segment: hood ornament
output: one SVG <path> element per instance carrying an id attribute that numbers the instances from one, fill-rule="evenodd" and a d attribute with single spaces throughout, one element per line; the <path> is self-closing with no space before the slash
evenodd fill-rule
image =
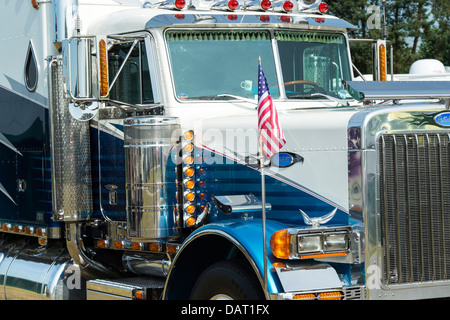
<path id="1" fill-rule="evenodd" d="M 312 218 L 308 216 L 305 212 L 300 209 L 299 210 L 303 217 L 305 224 L 310 225 L 313 227 L 318 227 L 322 224 L 324 224 L 328 222 L 333 218 L 337 211 L 337 208 L 334 209 L 334 210 L 329 213 L 325 215 L 320 217 L 316 217 Z"/>

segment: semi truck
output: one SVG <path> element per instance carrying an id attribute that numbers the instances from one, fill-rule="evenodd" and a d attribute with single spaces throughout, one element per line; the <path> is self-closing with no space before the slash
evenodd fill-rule
<path id="1" fill-rule="evenodd" d="M 81 299 L 168 300 L 200 299 L 223 300 L 356 300 L 441 298 L 450 296 L 450 86 L 448 81 L 355 81 L 349 45 L 349 33 L 358 27 L 327 13 L 329 6 L 319 0 L 33 0 L 19 1 L 5 0 L 0 2 L 0 59 L 0 299 L 67 300 Z M 261 154 L 258 141 L 258 68 L 259 58 L 287 143 L 270 158 Z"/>

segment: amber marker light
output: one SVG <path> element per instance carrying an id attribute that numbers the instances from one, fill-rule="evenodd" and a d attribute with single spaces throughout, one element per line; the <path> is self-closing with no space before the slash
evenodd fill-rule
<path id="1" fill-rule="evenodd" d="M 144 300 L 145 298 L 145 292 L 142 290 L 137 290 L 135 294 L 135 298 L 138 300 Z"/>
<path id="2" fill-rule="evenodd" d="M 143 248 L 143 244 L 139 242 L 132 242 L 131 245 L 132 250 L 141 250 Z"/>
<path id="3" fill-rule="evenodd" d="M 37 10 L 39 9 L 39 5 L 37 1 L 38 0 L 31 0 L 32 7 Z"/>
<path id="4" fill-rule="evenodd" d="M 189 217 L 186 222 L 188 226 L 192 226 L 194 225 L 196 220 L 195 219 L 194 217 Z"/>
<path id="5" fill-rule="evenodd" d="M 343 292 L 337 291 L 333 291 L 335 292 L 324 292 L 317 294 L 317 297 L 321 300 L 342 300 L 343 296 Z"/>
<path id="6" fill-rule="evenodd" d="M 106 241 L 104 240 L 97 240 L 97 247 L 101 248 L 105 248 L 106 246 Z"/>
<path id="7" fill-rule="evenodd" d="M 122 249 L 124 244 L 123 241 L 115 241 L 114 244 L 114 248 L 117 249 Z"/>
<path id="8" fill-rule="evenodd" d="M 187 192 L 185 195 L 186 200 L 190 201 L 191 203 L 195 198 L 195 194 L 192 192 Z"/>
<path id="9" fill-rule="evenodd" d="M 276 231 L 272 236 L 270 240 L 270 245 L 272 252 L 274 256 L 280 259 L 288 259 L 290 255 L 290 235 L 287 229 L 281 229 L 283 230 Z"/>
<path id="10" fill-rule="evenodd" d="M 186 131 L 184 134 L 184 138 L 189 141 L 193 139 L 194 133 L 193 135 L 193 131 Z"/>
<path id="11" fill-rule="evenodd" d="M 186 180 L 188 181 L 185 181 L 185 184 L 186 188 L 191 189 L 194 187 L 194 181 L 190 180 Z"/>
<path id="12" fill-rule="evenodd" d="M 315 295 L 311 293 L 307 293 L 309 294 L 295 294 L 293 297 L 294 300 L 315 300 Z"/>
<path id="13" fill-rule="evenodd" d="M 379 80 L 382 81 L 386 81 L 386 49 L 384 45 L 385 44 L 380 44 L 378 48 L 379 52 Z"/>
<path id="14" fill-rule="evenodd" d="M 193 214 L 195 211 L 195 206 L 192 204 L 190 204 L 185 207 L 185 211 L 190 214 Z"/>
<path id="15" fill-rule="evenodd" d="M 103 98 L 104 97 L 108 96 L 109 92 L 108 75 L 107 56 L 107 52 L 106 43 L 103 39 L 99 41 L 99 53 L 100 75 L 100 94 Z"/>
<path id="16" fill-rule="evenodd" d="M 320 258 L 329 257 L 344 256 L 348 253 L 345 252 L 335 252 L 331 253 L 325 253 L 313 254 L 303 255 L 299 258 L 304 259 L 309 259 Z"/>
<path id="17" fill-rule="evenodd" d="M 187 152 L 192 152 L 194 148 L 192 143 L 189 143 L 185 145 L 184 150 Z"/>
<path id="18" fill-rule="evenodd" d="M 171 244 L 167 244 L 167 253 L 169 253 L 174 254 L 178 252 L 179 248 L 179 246 L 177 245 Z"/>
<path id="19" fill-rule="evenodd" d="M 184 159 L 185 164 L 189 165 L 193 164 L 194 160 L 194 157 L 191 155 L 187 156 Z"/>
<path id="20" fill-rule="evenodd" d="M 194 174 L 194 169 L 190 167 L 188 168 L 186 168 L 184 172 L 187 177 L 192 177 Z"/>

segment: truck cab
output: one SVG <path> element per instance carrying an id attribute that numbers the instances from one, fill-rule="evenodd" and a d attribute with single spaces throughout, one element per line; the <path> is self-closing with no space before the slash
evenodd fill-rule
<path id="1" fill-rule="evenodd" d="M 430 298 L 450 295 L 446 269 L 448 216 L 446 206 L 449 175 L 448 82 L 425 82 L 354 81 L 347 33 L 357 27 L 327 13 L 328 5 L 315 0 L 283 1 L 215 1 L 211 0 L 139 1 L 54 1 L 21 5 L 23 12 L 15 10 L 16 20 L 30 14 L 45 30 L 24 42 L 25 68 L 18 71 L 9 66 L 2 71 L 0 92 L 15 99 L 18 109 L 0 101 L 0 110 L 10 119 L 0 124 L 0 139 L 3 159 L 0 171 L 1 240 L 0 270 L 5 300 L 25 292 L 30 298 L 145 299 L 273 299 L 277 300 Z M 273 157 L 262 156 L 258 141 L 258 112 L 259 60 L 287 142 Z M 25 275 L 22 270 L 39 267 L 40 272 Z M 1 58 L 8 56 L 7 49 L 1 49 Z M 27 114 L 31 121 L 19 121 Z M 0 11 L 13 10 L 9 4 Z M 34 258 L 39 251 L 41 261 Z"/>

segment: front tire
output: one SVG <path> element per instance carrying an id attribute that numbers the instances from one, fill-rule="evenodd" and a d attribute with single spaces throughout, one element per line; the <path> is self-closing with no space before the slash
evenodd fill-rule
<path id="1" fill-rule="evenodd" d="M 259 300 L 264 298 L 261 287 L 255 275 L 245 266 L 239 262 L 229 261 L 221 261 L 212 265 L 202 273 L 195 284 L 191 294 L 191 299 L 196 300 Z"/>

